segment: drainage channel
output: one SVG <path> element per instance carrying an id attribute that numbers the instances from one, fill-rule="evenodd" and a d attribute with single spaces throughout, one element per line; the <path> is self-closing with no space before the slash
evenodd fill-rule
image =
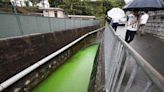
<path id="1" fill-rule="evenodd" d="M 92 45 L 79 51 L 68 60 L 65 64 L 60 67 L 46 79 L 33 89 L 32 92 L 87 92 L 89 83 L 92 70 L 94 62 L 99 45 L 97 44 L 93 44 L 95 45 Z"/>

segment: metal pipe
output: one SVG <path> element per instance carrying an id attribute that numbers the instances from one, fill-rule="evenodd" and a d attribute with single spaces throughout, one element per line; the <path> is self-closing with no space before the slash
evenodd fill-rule
<path id="1" fill-rule="evenodd" d="M 89 35 L 97 32 L 103 29 L 105 27 L 101 28 L 100 28 L 91 32 L 87 33 L 79 38 L 72 42 L 60 49 L 48 56 L 44 58 L 36 63 L 25 69 L 19 73 L 7 80 L 0 84 L 0 91 L 2 91 L 6 88 L 13 84 L 14 83 L 28 74 L 36 69 L 40 66 L 47 62 L 64 51 L 71 47 L 75 44 L 77 43 Z"/>

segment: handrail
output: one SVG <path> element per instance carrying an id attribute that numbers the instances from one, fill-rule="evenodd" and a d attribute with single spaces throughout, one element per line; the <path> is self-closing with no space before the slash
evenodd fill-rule
<path id="1" fill-rule="evenodd" d="M 116 35 L 115 31 L 111 28 L 112 27 L 108 25 L 108 26 L 111 30 L 113 35 L 117 36 L 116 37 L 124 46 L 136 61 L 136 62 L 140 67 L 141 65 L 141 67 L 144 71 L 150 78 L 160 89 L 161 90 L 164 92 L 164 77 L 154 68 L 153 67 L 152 65 L 151 65 L 139 54 L 128 44 L 118 35 Z"/>
<path id="2" fill-rule="evenodd" d="M 0 91 L 2 91 L 6 88 L 13 84 L 14 83 L 28 74 L 36 69 L 40 66 L 47 62 L 64 51 L 71 47 L 83 39 L 89 35 L 93 34 L 105 28 L 103 27 L 101 28 L 100 28 L 96 30 L 89 32 L 85 34 L 79 38 L 72 42 L 60 49 L 46 57 L 42 59 L 36 63 L 25 69 L 12 77 L 0 84 Z"/>

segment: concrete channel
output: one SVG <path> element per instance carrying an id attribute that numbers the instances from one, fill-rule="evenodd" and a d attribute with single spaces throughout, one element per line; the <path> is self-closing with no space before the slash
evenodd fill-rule
<path id="1" fill-rule="evenodd" d="M 60 67 L 54 72 L 46 79 L 33 89 L 32 92 L 87 92 L 89 83 L 92 70 L 96 54 L 99 45 L 97 44 L 95 45 L 90 46 L 87 48 L 85 48 L 79 51 L 68 60 L 67 63 L 66 63 Z"/>

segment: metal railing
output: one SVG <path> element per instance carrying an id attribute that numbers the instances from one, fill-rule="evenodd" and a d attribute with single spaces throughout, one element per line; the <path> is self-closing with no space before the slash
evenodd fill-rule
<path id="1" fill-rule="evenodd" d="M 105 88 L 106 92 L 164 92 L 164 77 L 153 68 L 145 59 L 141 56 L 129 45 L 119 36 L 115 34 L 114 30 L 106 23 L 106 27 L 104 33 L 104 42 L 105 62 L 105 79 L 106 83 L 105 84 Z"/>

